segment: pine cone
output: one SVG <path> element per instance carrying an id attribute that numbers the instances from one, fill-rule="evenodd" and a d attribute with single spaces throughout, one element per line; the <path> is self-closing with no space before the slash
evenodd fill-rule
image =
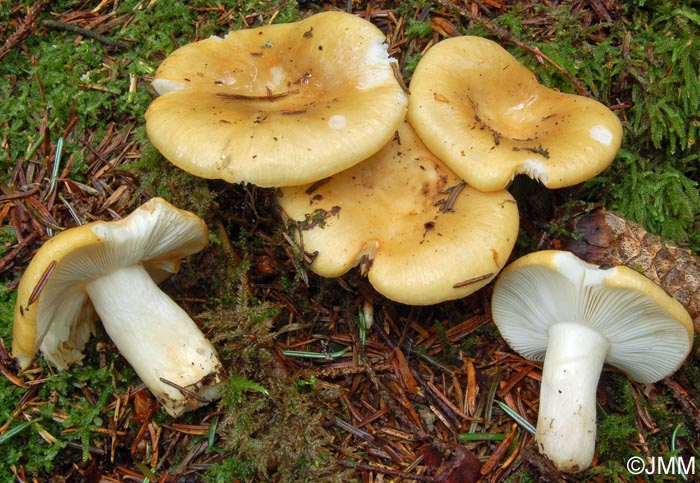
<path id="1" fill-rule="evenodd" d="M 552 241 L 552 247 L 570 251 L 582 259 L 594 264 L 608 266 L 625 265 L 641 273 L 659 285 L 686 308 L 694 322 L 696 332 L 700 333 L 700 258 L 694 255 L 688 250 L 648 233 L 642 226 L 628 220 L 616 213 L 601 209 L 589 212 L 569 213 L 562 222 L 565 231 L 571 233 L 571 237 L 563 236 Z"/>

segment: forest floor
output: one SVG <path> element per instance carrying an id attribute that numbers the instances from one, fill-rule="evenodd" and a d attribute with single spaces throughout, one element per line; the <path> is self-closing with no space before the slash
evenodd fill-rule
<path id="1" fill-rule="evenodd" d="M 542 363 L 526 360 L 510 349 L 491 320 L 491 284 L 463 299 L 427 306 L 408 306 L 383 298 L 355 268 L 339 279 L 325 279 L 311 272 L 278 212 L 274 190 L 196 178 L 169 164 L 150 143 L 144 129 L 144 112 L 155 95 L 150 82 L 160 62 L 178 46 L 230 30 L 294 21 L 324 9 L 340 9 L 368 19 L 382 30 L 407 84 L 423 52 L 441 39 L 460 34 L 481 35 L 501 43 L 550 87 L 595 98 L 617 113 L 625 130 L 622 151 L 609 170 L 583 185 L 552 191 L 519 176 L 510 187 L 521 212 L 520 236 L 512 257 L 559 245 L 571 235 L 567 223 L 572 211 L 602 207 L 619 211 L 694 256 L 700 247 L 698 173 L 700 10 L 691 3 L 596 0 L 541 2 L 423 0 L 350 2 L 186 2 L 107 1 L 3 2 L 0 6 L 0 134 L 0 281 L 0 480 L 24 482 L 346 482 L 477 482 L 581 481 L 592 482 L 695 481 L 700 438 L 700 371 L 695 350 L 677 373 L 655 384 L 636 384 L 614 369 L 605 369 L 599 382 L 597 448 L 591 469 L 573 475 L 561 474 L 538 451 L 529 427 L 537 418 Z M 39 357 L 31 368 L 21 372 L 10 354 L 15 293 L 19 280 L 36 250 L 56 232 L 91 221 L 119 219 L 155 195 L 202 217 L 210 228 L 212 245 L 190 259 L 162 287 L 192 316 L 216 345 L 230 378 L 221 401 L 175 419 L 163 412 L 100 327 L 87 346 L 82 366 L 58 372 Z M 627 464 L 639 457 L 647 464 L 673 459 L 689 467 L 637 472 Z M 369 306 L 374 324 L 365 326 Z"/>

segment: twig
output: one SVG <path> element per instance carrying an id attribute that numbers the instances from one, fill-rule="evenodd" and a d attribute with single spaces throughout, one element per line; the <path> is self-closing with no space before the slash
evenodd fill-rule
<path id="1" fill-rule="evenodd" d="M 32 305 L 39 297 L 43 289 L 57 265 L 57 260 L 52 260 L 42 274 L 39 280 L 32 291 L 29 298 L 27 305 L 28 306 Z"/>
<path id="2" fill-rule="evenodd" d="M 231 93 L 224 93 L 220 92 L 215 94 L 217 96 L 225 99 L 240 100 L 260 100 L 273 101 L 290 95 L 299 93 L 299 89 L 294 89 L 276 94 L 269 93 L 265 95 L 250 95 Z"/>
<path id="3" fill-rule="evenodd" d="M 435 481 L 434 477 L 393 470 L 388 468 L 364 464 L 360 464 L 345 460 L 339 460 L 338 463 L 342 466 L 360 471 L 366 471 L 378 473 L 401 479 L 416 481 L 423 481 L 430 482 Z"/>
<path id="4" fill-rule="evenodd" d="M 2 47 L 0 47 L 0 61 L 6 55 L 15 47 L 25 40 L 25 38 L 28 37 L 34 27 L 36 20 L 46 4 L 46 1 L 42 1 L 36 2 L 29 9 L 26 16 L 22 21 L 16 31 L 7 39 Z"/>
<path id="5" fill-rule="evenodd" d="M 217 217 L 214 221 L 219 238 L 220 238 L 222 247 L 226 255 L 228 255 L 234 264 L 238 265 L 243 261 L 236 251 L 227 233 L 224 225 L 222 221 Z"/>
<path id="6" fill-rule="evenodd" d="M 37 185 L 25 191 L 21 191 L 0 195 L 0 203 L 3 203 L 7 201 L 28 197 L 34 195 L 41 188 Z"/>
<path id="7" fill-rule="evenodd" d="M 419 424 L 407 413 L 413 412 L 415 417 L 415 413 L 412 406 L 410 408 L 402 405 L 399 396 L 393 395 L 386 386 L 380 380 L 375 370 L 371 360 L 365 355 L 365 347 L 358 343 L 356 335 L 352 333 L 352 339 L 354 344 L 358 347 L 358 351 L 364 366 L 368 367 L 366 373 L 374 386 L 379 392 L 380 396 L 386 405 L 390 407 L 395 415 L 402 423 L 405 427 L 411 430 L 416 434 L 422 434 L 423 431 Z"/>
<path id="8" fill-rule="evenodd" d="M 29 245 L 37 238 L 39 237 L 39 232 L 34 231 L 25 237 L 13 248 L 4 256 L 0 260 L 0 272 L 4 272 L 17 256 L 22 251 Z"/>
<path id="9" fill-rule="evenodd" d="M 6 377 L 6 379 L 16 386 L 22 388 L 26 388 L 26 386 L 21 379 L 16 376 L 0 361 L 0 373 Z"/>
<path id="10" fill-rule="evenodd" d="M 463 181 L 455 185 L 439 192 L 439 193 L 448 195 L 446 199 L 442 199 L 436 202 L 434 206 L 440 206 L 438 211 L 443 212 L 452 212 L 457 197 L 467 184 Z"/>
<path id="11" fill-rule="evenodd" d="M 700 431 L 700 413 L 697 406 L 689 396 L 686 390 L 676 382 L 670 378 L 666 378 L 662 382 L 669 390 L 681 406 L 681 407 L 690 421 L 695 431 Z"/>
<path id="12" fill-rule="evenodd" d="M 311 184 L 305 191 L 306 194 L 310 195 L 316 191 L 319 188 L 327 183 L 331 180 L 331 176 L 324 178 L 317 181 Z"/>
<path id="13" fill-rule="evenodd" d="M 376 439 L 372 434 L 365 431 L 341 419 L 336 417 L 330 416 L 331 420 L 335 425 L 351 434 L 356 437 L 364 441 L 372 442 Z"/>
<path id="14" fill-rule="evenodd" d="M 129 47 L 128 43 L 121 41 L 112 39 L 106 36 L 73 24 L 69 24 L 53 20 L 47 19 L 42 21 L 44 25 L 50 28 L 67 31 L 86 37 L 93 39 L 108 46 L 118 49 L 125 49 Z"/>
<path id="15" fill-rule="evenodd" d="M 186 396 L 191 397 L 195 399 L 200 402 L 208 402 L 208 400 L 200 396 L 195 392 L 190 390 L 164 378 L 160 377 L 160 381 L 176 389 Z"/>
<path id="16" fill-rule="evenodd" d="M 499 443 L 494 451 L 481 468 L 481 474 L 485 476 L 491 473 L 499 462 L 502 460 L 506 452 L 510 446 L 517 433 L 517 427 L 515 423 L 512 424 L 511 430 L 507 437 Z"/>
<path id="17" fill-rule="evenodd" d="M 494 275 L 493 271 L 488 273 L 484 274 L 465 280 L 458 282 L 453 285 L 453 288 L 459 288 L 475 283 L 488 279 Z"/>
<path id="18" fill-rule="evenodd" d="M 436 402 L 437 405 L 448 420 L 455 428 L 459 428 L 461 424 L 460 418 L 454 411 L 451 403 L 450 405 L 446 404 L 444 399 L 439 397 L 430 386 L 415 369 L 411 368 L 413 372 L 414 377 L 424 390 L 427 399 L 431 399 Z"/>

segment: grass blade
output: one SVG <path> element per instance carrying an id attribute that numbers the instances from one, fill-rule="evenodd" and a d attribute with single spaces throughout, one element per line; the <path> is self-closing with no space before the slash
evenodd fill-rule
<path id="1" fill-rule="evenodd" d="M 498 400 L 493 400 L 498 404 L 501 409 L 521 426 L 531 434 L 534 435 L 536 434 L 536 429 L 529 421 L 509 407 L 508 405 Z"/>
<path id="2" fill-rule="evenodd" d="M 42 418 L 32 420 L 24 421 L 11 428 L 1 435 L 0 436 L 0 445 L 8 441 L 13 437 L 21 432 L 27 427 L 41 420 Z"/>

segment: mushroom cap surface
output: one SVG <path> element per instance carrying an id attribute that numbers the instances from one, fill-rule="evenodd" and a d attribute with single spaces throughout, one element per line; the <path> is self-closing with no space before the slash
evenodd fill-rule
<path id="1" fill-rule="evenodd" d="M 425 144 L 471 186 L 484 191 L 502 189 L 518 174 L 525 174 L 550 188 L 559 188 L 573 185 L 593 177 L 605 169 L 613 160 L 621 144 L 622 130 L 620 121 L 606 106 L 590 98 L 560 92 L 541 85 L 533 73 L 497 43 L 480 37 L 464 36 L 442 40 L 429 49 L 417 65 L 410 84 L 411 100 L 407 116 Z"/>
<path id="2" fill-rule="evenodd" d="M 493 319 L 507 343 L 525 358 L 536 360 L 544 360 L 549 325 L 561 322 L 571 322 L 582 324 L 599 332 L 610 344 L 606 362 L 624 372 L 633 380 L 645 383 L 655 382 L 671 374 L 680 367 L 690 350 L 693 340 L 693 325 L 690 316 L 680 303 L 665 293 L 663 289 L 639 273 L 624 266 L 603 269 L 583 261 L 570 252 L 554 250 L 546 250 L 525 255 L 507 266 L 498 277 L 494 289 L 492 303 Z"/>
<path id="3" fill-rule="evenodd" d="M 161 96 L 153 100 L 146 113 L 146 130 L 151 141 L 169 161 L 196 176 L 221 179 L 231 182 L 247 182 L 266 187 L 304 184 L 332 175 L 365 159 L 381 148 L 391 137 L 407 112 L 407 97 L 394 72 L 397 63 L 388 56 L 384 34 L 370 22 L 348 13 L 330 11 L 313 15 L 301 21 L 230 32 L 225 38 L 213 37 L 183 46 L 172 53 L 158 68 L 152 85 Z"/>
<path id="4" fill-rule="evenodd" d="M 160 198 L 153 198 L 120 220 L 111 222 L 98 221 L 62 231 L 47 241 L 37 252 L 28 266 L 19 284 L 14 314 L 12 351 L 22 367 L 28 366 L 39 348 L 47 359 L 61 369 L 81 360 L 83 347 L 93 331 L 93 323 L 97 316 L 85 290 L 86 283 L 122 266 L 142 264 L 157 284 L 179 270 L 180 258 L 202 250 L 208 243 L 208 230 L 204 222 L 194 214 L 179 209 Z"/>
<path id="5" fill-rule="evenodd" d="M 318 252 L 309 268 L 316 273 L 326 277 L 339 277 L 357 264 L 368 265 L 367 277 L 376 290 L 392 300 L 413 305 L 426 305 L 463 297 L 486 285 L 500 270 L 508 259 L 518 234 L 518 213 L 515 201 L 506 190 L 484 194 L 468 186 L 424 146 L 408 123 L 404 122 L 391 142 L 366 161 L 316 184 L 279 189 L 278 202 L 288 217 L 298 222 L 301 247 L 308 252 Z"/>

